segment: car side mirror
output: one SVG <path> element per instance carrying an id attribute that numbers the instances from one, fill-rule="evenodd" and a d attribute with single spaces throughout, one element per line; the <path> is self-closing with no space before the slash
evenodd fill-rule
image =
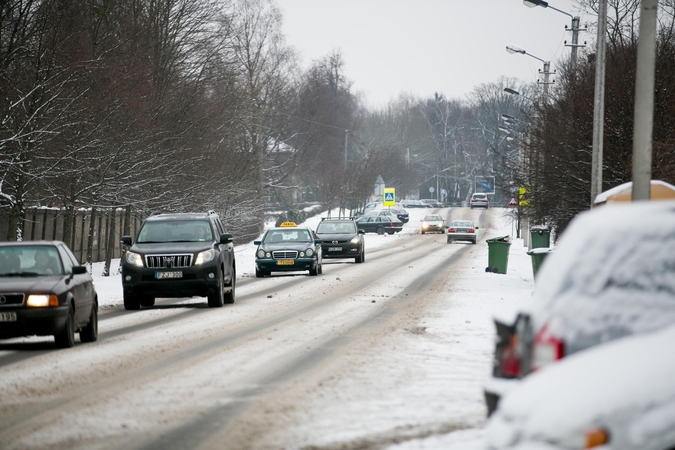
<path id="1" fill-rule="evenodd" d="M 477 226 L 475 226 L 475 229 L 479 229 L 479 227 Z"/>
<path id="2" fill-rule="evenodd" d="M 314 242 L 316 244 L 322 244 L 323 241 L 320 239 L 315 239 Z"/>
<path id="3" fill-rule="evenodd" d="M 127 246 L 131 246 L 132 244 L 132 237 L 130 236 L 122 236 L 121 241 L 122 244 Z"/>
<path id="4" fill-rule="evenodd" d="M 87 273 L 87 269 L 86 266 L 73 266 L 72 269 L 72 274 L 74 275 L 85 274 Z"/>
<path id="5" fill-rule="evenodd" d="M 361 229 L 358 229 L 358 234 L 365 234 L 365 230 Z"/>
<path id="6" fill-rule="evenodd" d="M 220 243 L 223 244 L 229 243 L 233 242 L 233 235 L 229 233 L 225 233 L 220 235 Z"/>
<path id="7" fill-rule="evenodd" d="M 261 241 L 259 240 L 257 240 L 253 242 L 255 246 L 256 245 L 258 246 L 261 245 Z"/>

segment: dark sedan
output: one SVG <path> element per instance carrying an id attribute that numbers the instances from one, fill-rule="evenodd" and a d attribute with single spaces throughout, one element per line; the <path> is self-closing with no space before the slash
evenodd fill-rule
<path id="1" fill-rule="evenodd" d="M 392 215 L 379 215 L 375 216 L 365 216 L 356 220 L 357 226 L 358 228 L 366 233 L 376 233 L 380 235 L 386 234 L 393 234 L 402 230 L 403 224 L 398 218 Z"/>
<path id="2" fill-rule="evenodd" d="M 297 226 L 294 222 L 284 222 L 280 226 L 267 230 L 261 240 L 253 241 L 257 246 L 255 263 L 256 267 L 256 277 L 261 278 L 275 272 L 303 271 L 307 269 L 312 277 L 322 273 L 322 250 L 321 241 L 312 229 Z"/>
<path id="3" fill-rule="evenodd" d="M 58 241 L 0 242 L 0 339 L 35 335 L 44 336 L 53 335 L 57 348 L 68 348 L 74 346 L 74 334 L 79 333 L 81 342 L 92 342 L 97 340 L 98 330 L 98 301 L 92 278 L 85 267 L 80 265 L 75 256 L 63 242 Z"/>

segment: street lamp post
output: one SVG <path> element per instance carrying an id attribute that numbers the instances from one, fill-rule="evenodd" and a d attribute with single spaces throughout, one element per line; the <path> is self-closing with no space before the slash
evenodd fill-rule
<path id="1" fill-rule="evenodd" d="M 572 19 L 570 32 L 572 32 L 572 44 L 567 44 L 566 40 L 564 45 L 571 47 L 571 62 L 573 70 L 576 67 L 578 47 L 584 47 L 585 43 L 580 45 L 578 42 L 579 31 L 587 31 L 587 28 L 581 29 L 580 26 L 580 16 L 573 16 L 573 15 L 549 5 L 548 2 L 541 0 L 523 0 L 523 3 L 530 8 L 540 6 L 544 8 L 549 8 L 568 16 Z"/>
<path id="2" fill-rule="evenodd" d="M 544 81 L 540 82 L 538 79 L 538 83 L 544 85 L 544 100 L 545 102 L 547 97 L 548 91 L 548 85 L 554 83 L 549 81 L 550 69 L 550 61 L 546 61 L 542 59 L 527 52 L 523 49 L 519 47 L 512 45 L 507 45 L 506 48 L 507 52 L 514 54 L 518 53 L 526 55 L 543 62 L 544 70 L 539 72 L 544 74 Z"/>

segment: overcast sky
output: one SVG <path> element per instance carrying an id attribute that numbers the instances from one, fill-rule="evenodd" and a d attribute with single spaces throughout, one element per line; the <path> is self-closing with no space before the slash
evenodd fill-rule
<path id="1" fill-rule="evenodd" d="M 529 8 L 520 0 L 276 0 L 284 16 L 284 31 L 288 43 L 296 49 L 305 67 L 335 50 L 342 52 L 346 77 L 353 82 L 353 91 L 365 94 L 368 106 L 382 106 L 402 92 L 427 97 L 439 92 L 450 98 L 462 98 L 479 84 L 495 81 L 501 76 L 512 77 L 534 82 L 540 77 L 538 70 L 543 68 L 543 62 L 526 55 L 506 53 L 506 44 L 513 44 L 542 59 L 551 61 L 551 68 L 556 69 L 556 60 L 569 55 L 570 48 L 564 46 L 564 41 L 572 42 L 571 32 L 564 30 L 571 25 L 571 18 L 550 8 Z M 581 17 L 581 25 L 595 23 L 596 17 L 585 13 L 580 13 L 574 0 L 549 0 L 549 5 Z M 595 31 L 580 33 L 579 41 L 595 42 Z"/>

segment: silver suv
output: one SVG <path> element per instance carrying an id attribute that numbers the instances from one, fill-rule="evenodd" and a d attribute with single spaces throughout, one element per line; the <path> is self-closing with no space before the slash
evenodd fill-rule
<path id="1" fill-rule="evenodd" d="M 489 202 L 487 194 L 483 193 L 473 193 L 470 202 L 470 209 L 483 207 L 487 210 L 489 206 Z"/>

